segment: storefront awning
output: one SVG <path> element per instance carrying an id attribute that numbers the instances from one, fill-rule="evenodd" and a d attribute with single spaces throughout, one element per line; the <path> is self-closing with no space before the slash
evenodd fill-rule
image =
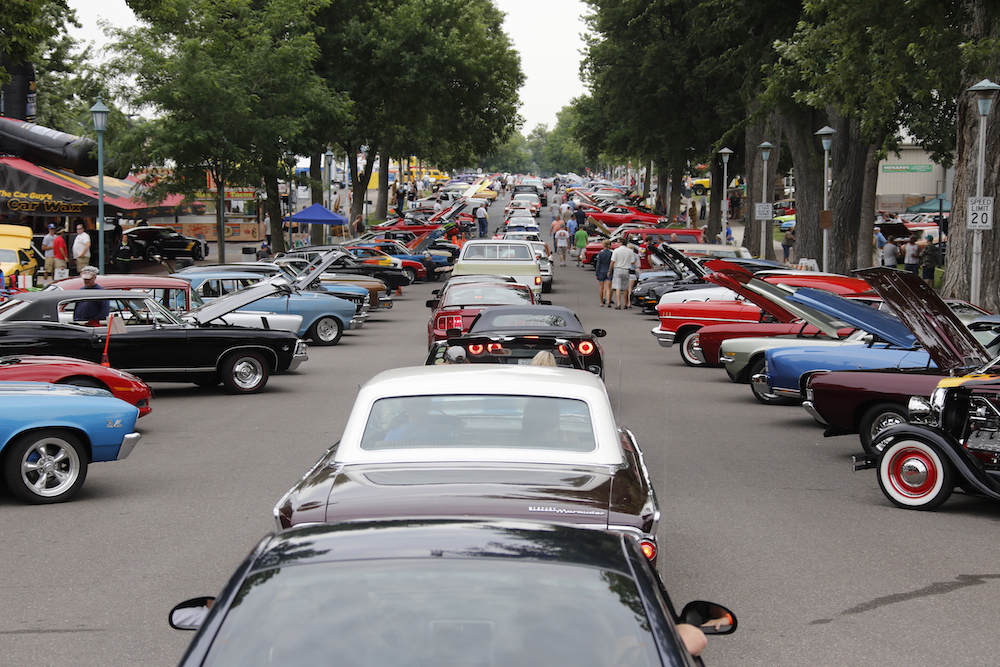
<path id="1" fill-rule="evenodd" d="M 98 205 L 98 176 L 79 176 L 71 172 L 42 166 L 17 157 L 0 157 L 0 213 L 48 217 L 76 216 L 96 217 Z M 182 195 L 172 195 L 162 202 L 151 205 L 133 199 L 141 187 L 135 182 L 105 176 L 104 181 L 105 216 L 135 219 L 197 213 L 198 204 L 182 204 Z"/>

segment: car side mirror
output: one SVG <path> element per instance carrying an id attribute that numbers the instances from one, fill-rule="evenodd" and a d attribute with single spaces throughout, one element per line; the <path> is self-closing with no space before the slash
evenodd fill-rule
<path id="1" fill-rule="evenodd" d="M 698 627 L 707 635 L 715 635 L 732 634 L 737 629 L 737 620 L 735 614 L 725 607 L 711 602 L 701 601 L 694 601 L 685 605 L 680 615 L 680 622 L 687 623 Z"/>
<path id="2" fill-rule="evenodd" d="M 549 300 L 539 299 L 537 302 L 538 305 L 552 305 L 552 302 Z"/>
<path id="3" fill-rule="evenodd" d="M 425 302 L 427 307 L 432 309 L 436 307 L 439 300 L 435 299 L 430 299 Z"/>
<path id="4" fill-rule="evenodd" d="M 198 630 L 204 623 L 216 598 L 207 596 L 187 600 L 175 606 L 170 612 L 168 620 L 171 627 L 180 630 Z"/>
<path id="5" fill-rule="evenodd" d="M 607 334 L 606 330 L 598 328 L 591 330 L 591 334 L 596 337 L 600 338 L 601 337 L 605 337 Z"/>

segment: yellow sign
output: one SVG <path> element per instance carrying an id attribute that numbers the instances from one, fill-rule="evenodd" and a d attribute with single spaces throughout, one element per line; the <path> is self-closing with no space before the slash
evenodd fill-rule
<path id="1" fill-rule="evenodd" d="M 77 214 L 82 212 L 85 204 L 60 201 L 35 201 L 13 198 L 7 201 L 8 208 L 12 211 L 21 211 L 31 213 L 38 212 L 40 206 L 42 212 L 48 213 L 69 214 Z"/>

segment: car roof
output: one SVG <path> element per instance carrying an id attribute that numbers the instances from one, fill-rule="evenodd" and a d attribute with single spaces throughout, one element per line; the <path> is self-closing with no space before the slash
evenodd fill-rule
<path id="1" fill-rule="evenodd" d="M 530 330 L 535 331 L 545 329 L 551 329 L 555 331 L 571 331 L 577 333 L 586 333 L 578 317 L 573 311 L 565 307 L 548 305 L 540 305 L 524 306 L 514 305 L 512 306 L 493 306 L 482 311 L 470 328 L 470 334 L 488 331 L 503 331 Z M 494 324 L 498 318 L 510 317 L 513 316 L 550 317 L 558 317 L 567 323 L 567 327 L 546 327 L 534 325 L 519 327 L 507 325 L 502 326 Z"/>
<path id="2" fill-rule="evenodd" d="M 604 383 L 598 376 L 573 369 L 520 365 L 467 364 L 463 365 L 439 365 L 397 368 L 380 373 L 361 387 L 337 450 L 337 461 L 345 464 L 441 461 L 497 461 L 575 465 L 621 465 L 623 457 L 616 423 Z M 362 450 L 360 445 L 373 404 L 380 399 L 417 396 L 452 396 L 457 395 L 522 396 L 550 397 L 583 401 L 589 406 L 597 446 L 589 452 L 570 452 L 545 449 L 461 448 Z"/>
<path id="3" fill-rule="evenodd" d="M 496 558 L 541 561 L 556 561 L 622 572 L 629 572 L 621 535 L 578 526 L 509 520 L 481 520 L 438 518 L 417 518 L 379 521 L 359 521 L 300 526 L 271 534 L 262 541 L 250 571 L 257 572 L 284 566 L 363 559 L 458 558 Z"/>
<path id="4" fill-rule="evenodd" d="M 151 288 L 186 288 L 190 285 L 186 281 L 176 277 L 159 275 L 139 274 L 128 274 L 126 275 L 103 275 L 98 277 L 98 284 L 106 288 L 136 289 Z M 79 278 L 70 278 L 50 284 L 45 290 L 79 290 L 83 288 L 83 281 Z"/>

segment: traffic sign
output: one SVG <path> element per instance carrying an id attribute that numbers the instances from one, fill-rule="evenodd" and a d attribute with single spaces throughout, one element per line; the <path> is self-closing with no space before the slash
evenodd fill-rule
<path id="1" fill-rule="evenodd" d="M 968 215 L 967 228 L 974 230 L 992 230 L 993 226 L 993 219 L 994 197 L 968 197 Z"/>
<path id="2" fill-rule="evenodd" d="M 764 220 L 773 220 L 773 206 L 769 203 L 755 203 L 755 219 L 759 221 Z"/>

